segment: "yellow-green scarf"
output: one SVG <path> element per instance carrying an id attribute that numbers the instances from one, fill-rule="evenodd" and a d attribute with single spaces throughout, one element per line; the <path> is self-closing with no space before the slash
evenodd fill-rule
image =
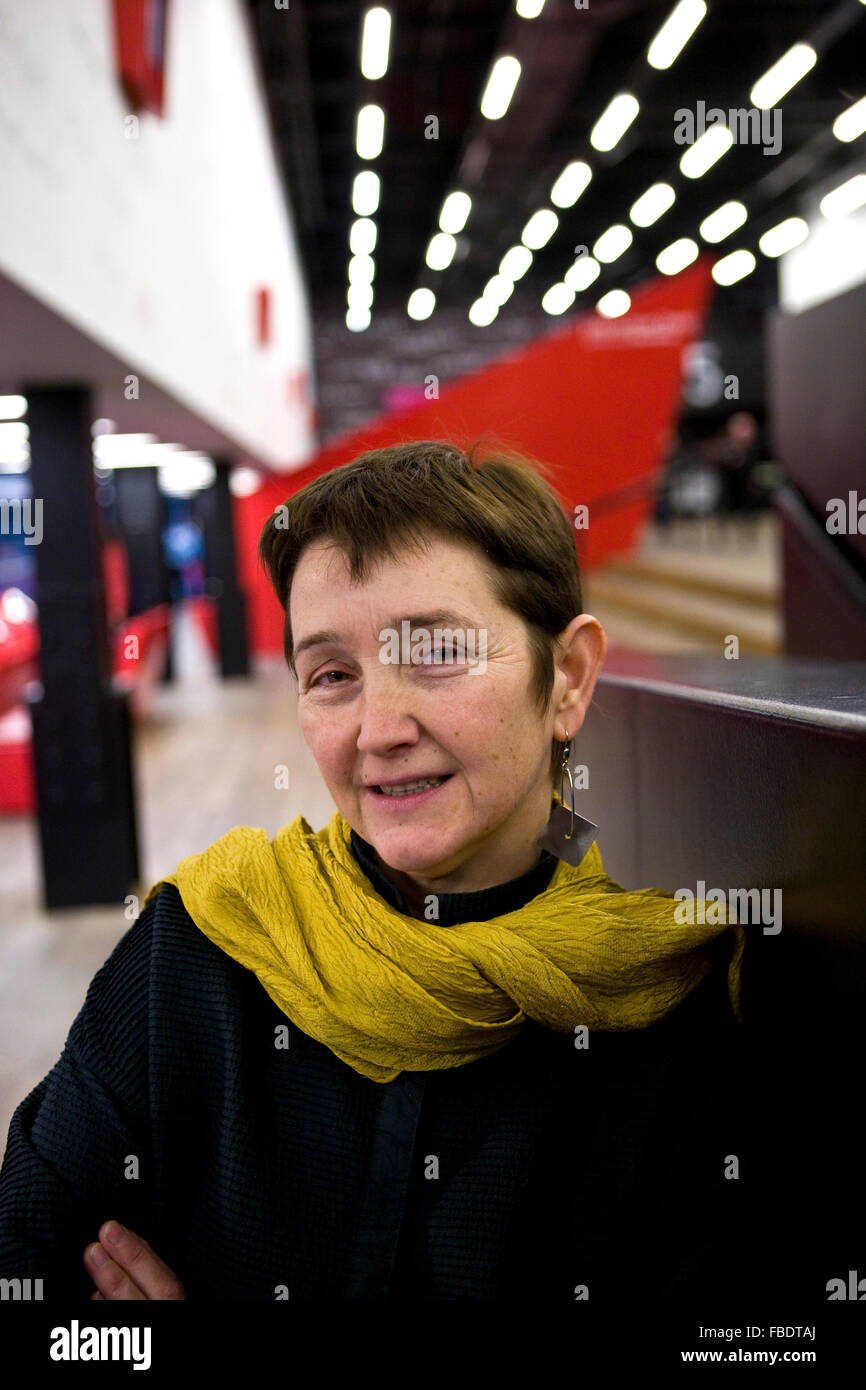
<path id="1" fill-rule="evenodd" d="M 349 824 L 338 811 L 322 830 L 314 833 L 302 815 L 286 825 L 269 841 L 265 829 L 242 826 L 231 829 L 203 852 L 187 856 L 146 894 L 145 905 L 166 881 L 175 885 L 191 918 L 212 942 L 254 974 L 287 1018 L 364 1076 L 385 1084 L 405 1070 L 448 1069 L 484 1057 L 515 1039 L 527 1017 L 556 1032 L 574 1033 L 578 1026 L 613 1031 L 641 1029 L 665 1017 L 698 985 L 712 966 L 713 940 L 726 930 L 733 934 L 727 986 L 735 1016 L 739 1019 L 740 973 L 745 934 L 742 927 L 713 922 L 676 923 L 673 895 L 658 889 L 626 891 L 606 875 L 595 842 L 577 868 L 559 859 L 548 887 L 520 909 L 488 920 L 444 927 L 395 911 L 377 892 L 351 853 Z"/>

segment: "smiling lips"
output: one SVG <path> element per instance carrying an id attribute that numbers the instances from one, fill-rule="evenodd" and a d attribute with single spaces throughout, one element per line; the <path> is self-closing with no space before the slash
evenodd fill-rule
<path id="1" fill-rule="evenodd" d="M 417 794 L 440 785 L 453 774 L 442 774 L 412 779 L 403 779 L 394 783 L 380 784 L 370 784 L 367 789 L 382 795 L 399 797 Z"/>

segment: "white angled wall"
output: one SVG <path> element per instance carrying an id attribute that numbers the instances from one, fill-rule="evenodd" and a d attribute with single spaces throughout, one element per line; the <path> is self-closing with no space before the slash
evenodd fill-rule
<path id="1" fill-rule="evenodd" d="M 861 207 L 837 220 L 829 221 L 819 212 L 819 197 L 857 172 L 866 172 L 866 162 L 857 169 L 851 169 L 830 179 L 810 200 L 801 213 L 809 227 L 809 236 L 805 241 L 781 257 L 779 263 L 779 303 L 787 312 L 798 313 L 833 298 L 866 281 L 866 207 Z"/>
<path id="2" fill-rule="evenodd" d="M 0 271 L 101 343 L 137 373 L 151 378 L 196 413 L 275 468 L 286 468 L 306 457 L 312 446 L 305 409 L 290 400 L 289 373 L 312 369 L 309 314 L 298 251 L 286 209 L 242 0 L 174 0 L 169 9 L 164 116 L 140 113 L 139 140 L 126 139 L 124 121 L 131 113 L 116 74 L 111 0 L 0 0 Z M 261 348 L 254 341 L 254 291 L 260 284 L 272 290 L 272 342 Z"/>

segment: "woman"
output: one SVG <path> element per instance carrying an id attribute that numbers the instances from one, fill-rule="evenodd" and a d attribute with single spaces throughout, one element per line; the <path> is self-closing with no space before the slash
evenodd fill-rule
<path id="1" fill-rule="evenodd" d="M 677 923 L 671 893 L 624 891 L 604 873 L 597 845 L 582 839 L 570 796 L 555 798 L 605 653 L 604 631 L 583 609 L 572 530 L 551 486 L 517 456 L 476 459 L 447 444 L 424 442 L 375 451 L 310 483 L 267 519 L 259 550 L 285 614 L 285 655 L 298 687 L 299 722 L 338 810 L 318 834 L 299 816 L 269 842 L 264 830 L 238 826 L 150 889 L 141 915 L 93 981 L 59 1063 L 15 1111 L 0 1181 L 0 1276 L 43 1277 L 46 1297 L 78 1291 L 109 1299 L 529 1299 L 614 1305 L 630 1295 L 665 1297 L 723 1273 L 729 1216 L 723 1164 L 735 1147 L 730 1115 L 718 1103 L 735 1036 L 743 929 Z M 107 1217 L 129 1229 L 113 1244 Z"/>

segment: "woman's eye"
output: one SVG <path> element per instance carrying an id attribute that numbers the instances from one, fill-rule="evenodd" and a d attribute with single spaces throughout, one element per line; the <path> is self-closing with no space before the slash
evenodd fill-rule
<path id="1" fill-rule="evenodd" d="M 449 648 L 442 647 L 425 654 L 417 664 L 424 666 L 438 666 L 459 665 L 465 662 L 466 658 L 463 651 L 453 647 Z M 348 678 L 348 674 L 336 668 L 332 668 L 321 673 L 310 681 L 306 688 L 311 689 L 319 687 L 324 684 L 325 688 L 332 687 L 343 682 L 343 679 Z M 343 678 L 334 680 L 328 679 L 332 677 Z"/>
<path id="2" fill-rule="evenodd" d="M 452 664 L 455 662 L 462 662 L 464 659 L 464 654 L 460 651 L 454 648 L 439 648 L 432 653 L 429 660 L 429 664 Z"/>
<path id="3" fill-rule="evenodd" d="M 322 673 L 311 682 L 310 683 L 310 689 L 318 685 L 328 676 L 345 676 L 345 673 L 336 669 L 332 669 Z M 329 685 L 334 683 L 329 681 L 325 683 Z"/>

